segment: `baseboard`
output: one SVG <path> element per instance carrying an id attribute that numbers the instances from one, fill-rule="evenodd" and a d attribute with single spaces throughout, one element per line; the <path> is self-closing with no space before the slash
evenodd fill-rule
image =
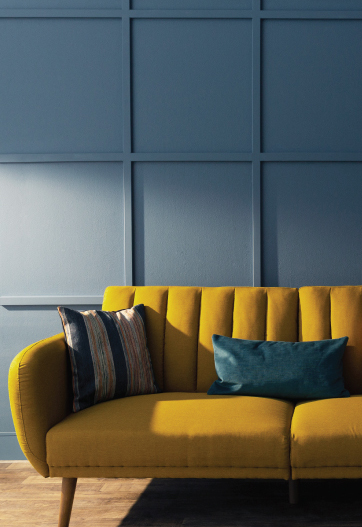
<path id="1" fill-rule="evenodd" d="M 6 462 L 6 460 L 12 460 L 10 461 L 17 460 L 22 461 L 26 460 L 24 455 L 20 448 L 16 435 L 6 435 L 2 432 L 0 435 L 0 459 Z"/>

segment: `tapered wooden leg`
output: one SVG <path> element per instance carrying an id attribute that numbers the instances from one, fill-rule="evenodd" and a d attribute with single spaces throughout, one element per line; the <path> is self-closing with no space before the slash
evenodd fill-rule
<path id="1" fill-rule="evenodd" d="M 74 497 L 77 482 L 77 478 L 62 478 L 62 487 L 61 494 L 60 507 L 58 527 L 68 527 L 69 525 L 71 514 Z"/>
<path id="2" fill-rule="evenodd" d="M 299 481 L 297 480 L 293 480 L 290 476 L 289 481 L 289 503 L 292 504 L 297 504 L 299 500 Z"/>

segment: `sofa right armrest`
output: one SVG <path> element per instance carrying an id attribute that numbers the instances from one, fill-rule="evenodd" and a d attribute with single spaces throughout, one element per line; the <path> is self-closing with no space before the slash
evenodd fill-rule
<path id="1" fill-rule="evenodd" d="M 12 360 L 9 373 L 9 393 L 11 409 L 17 437 L 21 448 L 27 458 L 36 470 L 45 477 L 49 476 L 49 468 L 46 461 L 46 435 L 50 428 L 64 419 L 71 411 L 72 392 L 71 381 L 71 374 L 68 354 L 63 333 L 28 346 Z"/>

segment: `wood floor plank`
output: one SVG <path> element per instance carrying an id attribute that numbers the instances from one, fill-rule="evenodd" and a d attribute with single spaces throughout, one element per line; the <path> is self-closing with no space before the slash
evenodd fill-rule
<path id="1" fill-rule="evenodd" d="M 289 506 L 287 482 L 282 481 L 244 480 L 176 480 L 79 478 L 77 487 L 70 527 L 275 527 L 362 527 L 362 480 L 301 481 L 301 505 Z M 43 478 L 26 462 L 16 463 L 0 463 L 0 527 L 57 527 L 61 482 L 61 478 Z"/>

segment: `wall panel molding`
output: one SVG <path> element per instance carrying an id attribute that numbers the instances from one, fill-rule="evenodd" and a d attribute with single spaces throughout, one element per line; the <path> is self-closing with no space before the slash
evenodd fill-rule
<path id="1" fill-rule="evenodd" d="M 60 18 L 122 18 L 122 67 L 123 141 L 119 152 L 65 153 L 24 153 L 0 154 L 0 163 L 112 162 L 123 161 L 124 217 L 124 248 L 125 252 L 124 273 L 125 284 L 133 284 L 133 272 L 132 175 L 134 162 L 233 162 L 252 162 L 253 252 L 253 285 L 260 285 L 261 254 L 260 237 L 261 216 L 260 195 L 260 162 L 324 162 L 328 161 L 341 162 L 362 161 L 362 152 L 263 152 L 261 146 L 261 132 L 262 116 L 260 98 L 262 81 L 261 70 L 263 33 L 262 22 L 268 20 L 356 20 L 362 19 L 362 10 L 355 8 L 359 5 L 353 0 L 341 3 L 335 1 L 322 8 L 317 7 L 327 5 L 324 0 L 312 3 L 308 0 L 294 4 L 283 0 L 250 0 L 251 9 L 246 8 L 247 2 L 243 3 L 244 8 L 220 8 L 222 4 L 216 8 L 199 9 L 181 8 L 157 8 L 157 1 L 152 9 L 137 8 L 137 3 L 129 0 L 122 0 L 120 8 L 101 8 L 97 9 L 75 8 L 44 8 L 16 9 L 0 8 L 0 18 L 37 18 L 41 19 Z M 252 152 L 134 152 L 132 148 L 132 112 L 131 57 L 132 53 L 131 30 L 132 19 L 147 19 L 151 20 L 168 19 L 251 19 L 252 26 Z M 50 297 L 10 297 L 2 297 L 13 306 L 18 298 L 21 305 L 33 298 L 36 305 L 43 300 L 47 306 Z M 78 299 L 86 297 L 74 297 L 72 304 Z M 139 2 L 138 7 L 145 6 L 145 3 Z M 159 6 L 168 5 L 163 2 L 158 2 Z M 338 9 L 331 9 L 335 5 Z"/>
<path id="2" fill-rule="evenodd" d="M 47 8 L 39 9 L 34 8 L 28 9 L 12 9 L 0 8 L 0 18 L 122 18 L 122 11 L 119 9 L 59 9 L 53 8 L 45 9 Z"/>
<path id="3" fill-rule="evenodd" d="M 0 296 L 0 306 L 45 306 L 52 305 L 50 306 L 71 305 L 101 305 L 103 301 L 103 295 L 81 295 L 77 296 L 73 295 L 61 295 L 57 296 Z"/>
<path id="4" fill-rule="evenodd" d="M 132 166 L 131 155 L 132 149 L 131 94 L 131 23 L 129 14 L 130 4 L 130 0 L 122 0 L 124 16 L 122 20 L 123 76 L 123 144 L 124 160 L 123 164 L 124 218 L 124 281 L 125 285 L 133 285 L 133 237 L 132 214 Z"/>
<path id="5" fill-rule="evenodd" d="M 252 247 L 253 269 L 253 287 L 261 286 L 261 214 L 260 191 L 261 184 L 260 163 L 259 159 L 261 144 L 261 74 L 261 25 L 260 16 L 261 0 L 253 0 L 253 5 L 252 38 L 253 43 L 252 50 L 252 150 L 253 154 L 252 175 Z"/>

